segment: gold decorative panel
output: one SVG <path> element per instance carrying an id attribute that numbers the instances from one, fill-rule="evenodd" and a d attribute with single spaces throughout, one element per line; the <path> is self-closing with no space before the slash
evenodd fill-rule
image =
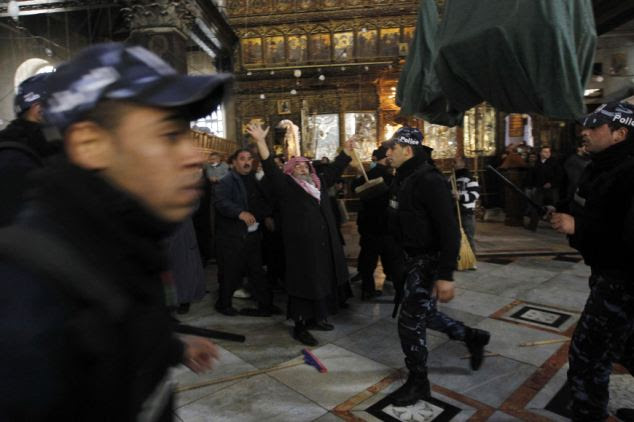
<path id="1" fill-rule="evenodd" d="M 399 51 L 400 33 L 400 28 L 386 28 L 380 30 L 381 37 L 380 48 L 380 52 L 381 56 L 394 56 L 398 55 Z"/>
<path id="2" fill-rule="evenodd" d="M 285 44 L 283 36 L 264 37 L 265 42 L 264 43 L 265 59 L 267 63 L 284 63 L 286 54 L 285 53 Z"/>
<path id="3" fill-rule="evenodd" d="M 424 144 L 434 149 L 431 156 L 435 159 L 441 159 L 452 158 L 456 156 L 457 149 L 456 128 L 451 128 L 444 126 L 425 123 L 424 126 Z"/>
<path id="4" fill-rule="evenodd" d="M 245 65 L 252 64 L 262 64 L 262 49 L 261 38 L 246 38 L 241 40 L 242 60 Z"/>
<path id="5" fill-rule="evenodd" d="M 330 34 L 321 33 L 319 34 L 311 34 L 310 39 L 310 60 L 317 61 L 328 61 L 331 59 L 330 50 L 331 42 L 330 38 Z"/>
<path id="6" fill-rule="evenodd" d="M 493 156 L 496 152 L 495 134 L 496 130 L 496 112 L 494 108 L 486 103 L 483 103 L 466 112 L 464 118 L 464 148 L 465 156 L 469 157 L 480 156 Z"/>
<path id="7" fill-rule="evenodd" d="M 356 135 L 361 138 L 359 145 L 360 149 L 357 153 L 362 161 L 370 161 L 372 153 L 377 148 L 377 126 L 376 113 L 372 112 L 353 112 L 344 114 L 345 126 L 345 136 L 348 140 L 352 135 Z"/>
<path id="8" fill-rule="evenodd" d="M 288 61 L 294 63 L 299 63 L 307 61 L 307 49 L 308 37 L 305 35 L 294 35 L 287 38 L 288 48 Z"/>
<path id="9" fill-rule="evenodd" d="M 308 133 L 302 143 L 302 152 L 304 156 L 319 158 L 326 156 L 333 159 L 339 146 L 339 114 L 320 114 L 318 115 L 312 115 L 308 116 L 307 129 Z"/>
<path id="10" fill-rule="evenodd" d="M 362 57 L 376 57 L 378 54 L 378 31 L 374 29 L 370 30 L 366 29 L 365 31 L 362 30 L 358 32 L 357 37 L 357 56 Z"/>
<path id="11" fill-rule="evenodd" d="M 347 61 L 353 58 L 354 53 L 353 32 L 344 32 L 340 33 L 335 33 L 333 39 L 334 37 L 334 57 L 335 61 Z"/>
<path id="12" fill-rule="evenodd" d="M 406 27 L 404 28 L 403 29 L 403 43 L 405 43 L 411 46 L 411 44 L 413 40 L 415 32 L 415 27 Z"/>

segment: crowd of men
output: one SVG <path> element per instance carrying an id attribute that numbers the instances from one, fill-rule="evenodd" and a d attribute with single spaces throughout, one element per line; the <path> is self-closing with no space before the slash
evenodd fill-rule
<path id="1" fill-rule="evenodd" d="M 267 317 L 283 313 L 294 322 L 293 337 L 306 346 L 318 344 L 311 331 L 335 329 L 327 318 L 346 306 L 352 293 L 340 227 L 343 212 L 337 204 L 342 174 L 353 158 L 357 137 L 350 138 L 334 161 L 272 155 L 266 141 L 268 130 L 255 123 L 247 127 L 255 145 L 235 152 L 227 163 L 213 153 L 206 167 L 191 138 L 189 122 L 210 113 L 223 101 L 232 78 L 228 75 L 184 76 L 144 48 L 113 43 L 90 46 L 51 74 L 32 77 L 21 84 L 15 99 L 16 120 L 0 133 L 0 194 L 11 199 L 3 209 L 0 234 L 0 280 L 7 293 L 1 298 L 0 350 L 1 414 L 9 420 L 108 420 L 171 421 L 173 397 L 170 368 L 180 363 L 199 373 L 210 369 L 219 353 L 209 339 L 176 335 L 172 311 L 188 312 L 189 303 L 205 296 L 204 264 L 214 255 L 218 265 L 218 293 L 215 308 L 222 315 Z M 374 152 L 369 179 L 383 179 L 382 189 L 366 189 L 359 212 L 361 300 L 370 300 L 380 294 L 373 276 L 380 256 L 386 275 L 394 283 L 399 337 L 409 375 L 406 382 L 389 396 L 395 406 L 407 406 L 432 396 L 427 371 L 427 329 L 438 330 L 467 346 L 472 370 L 480 369 L 490 334 L 448 317 L 437 309 L 437 302 L 450 302 L 456 294 L 453 279 L 460 246 L 459 214 L 474 250 L 475 208 L 480 188 L 461 157 L 455 158 L 456 191 L 434 163 L 419 129 L 404 126 Z M 591 163 L 569 162 L 577 182 L 546 216 L 556 231 L 566 234 L 591 268 L 591 293 L 572 340 L 568 378 L 572 393 L 572 412 L 574 421 L 598 421 L 607 418 L 608 386 L 612 363 L 617 362 L 634 371 L 634 285 L 628 259 L 634 240 L 634 107 L 625 103 L 608 103 L 580 121 L 585 148 L 591 155 Z M 534 199 L 554 205 L 557 169 L 549 164 L 550 149 L 542 148 L 531 177 Z M 232 298 L 245 282 L 257 307 L 236 309 Z M 275 305 L 274 296 L 281 288 L 287 293 L 286 310 Z M 620 409 L 619 417 L 633 421 L 631 410 Z M 370 183 L 359 177 L 352 186 L 368 188 Z"/>

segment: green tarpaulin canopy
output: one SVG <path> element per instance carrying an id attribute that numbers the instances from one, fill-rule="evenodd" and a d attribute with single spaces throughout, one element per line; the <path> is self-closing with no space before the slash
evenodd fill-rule
<path id="1" fill-rule="evenodd" d="M 415 39 L 400 79 L 397 101 L 405 115 L 420 115 L 433 123 L 454 125 L 459 114 L 484 101 L 502 111 L 522 113 L 535 113 L 559 119 L 572 119 L 586 112 L 583 100 L 584 89 L 592 70 L 596 41 L 596 35 L 591 0 L 448 0 L 442 21 L 439 26 L 434 0 L 421 0 Z"/>

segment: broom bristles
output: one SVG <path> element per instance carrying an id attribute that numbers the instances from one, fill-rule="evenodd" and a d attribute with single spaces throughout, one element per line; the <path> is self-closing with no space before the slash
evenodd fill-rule
<path id="1" fill-rule="evenodd" d="M 476 258 L 464 230 L 460 227 L 461 237 L 461 241 L 459 257 L 457 265 L 457 270 L 466 270 L 475 268 L 476 264 Z"/>

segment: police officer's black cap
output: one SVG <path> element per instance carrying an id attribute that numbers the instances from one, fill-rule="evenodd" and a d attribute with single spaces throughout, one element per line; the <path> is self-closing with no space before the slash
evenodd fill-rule
<path id="1" fill-rule="evenodd" d="M 579 119 L 577 122 L 586 128 L 595 128 L 607 123 L 610 123 L 627 127 L 631 129 L 634 128 L 634 105 L 623 102 L 610 102 L 600 106 L 591 113 Z"/>
<path id="2" fill-rule="evenodd" d="M 405 146 L 421 146 L 423 139 L 423 135 L 421 131 L 416 128 L 406 127 L 402 127 L 397 130 L 389 141 L 382 143 L 388 148 L 390 148 L 397 144 Z"/>
<path id="3" fill-rule="evenodd" d="M 47 87 L 47 80 L 49 79 L 50 73 L 41 73 L 30 77 L 21 82 L 18 87 L 16 95 L 14 99 L 14 110 L 16 115 L 18 116 L 35 104 L 43 102 L 46 95 Z"/>
<path id="4" fill-rule="evenodd" d="M 80 120 L 102 100 L 118 100 L 134 102 L 142 105 L 165 108 L 182 108 L 191 120 L 210 114 L 223 100 L 229 89 L 228 85 L 233 78 L 230 74 L 199 75 L 193 76 L 180 74 L 163 60 L 145 48 L 117 43 L 105 43 L 91 46 L 81 51 L 69 61 L 59 66 L 47 81 L 48 93 L 44 107 L 44 116 L 47 123 L 61 130 Z"/>

